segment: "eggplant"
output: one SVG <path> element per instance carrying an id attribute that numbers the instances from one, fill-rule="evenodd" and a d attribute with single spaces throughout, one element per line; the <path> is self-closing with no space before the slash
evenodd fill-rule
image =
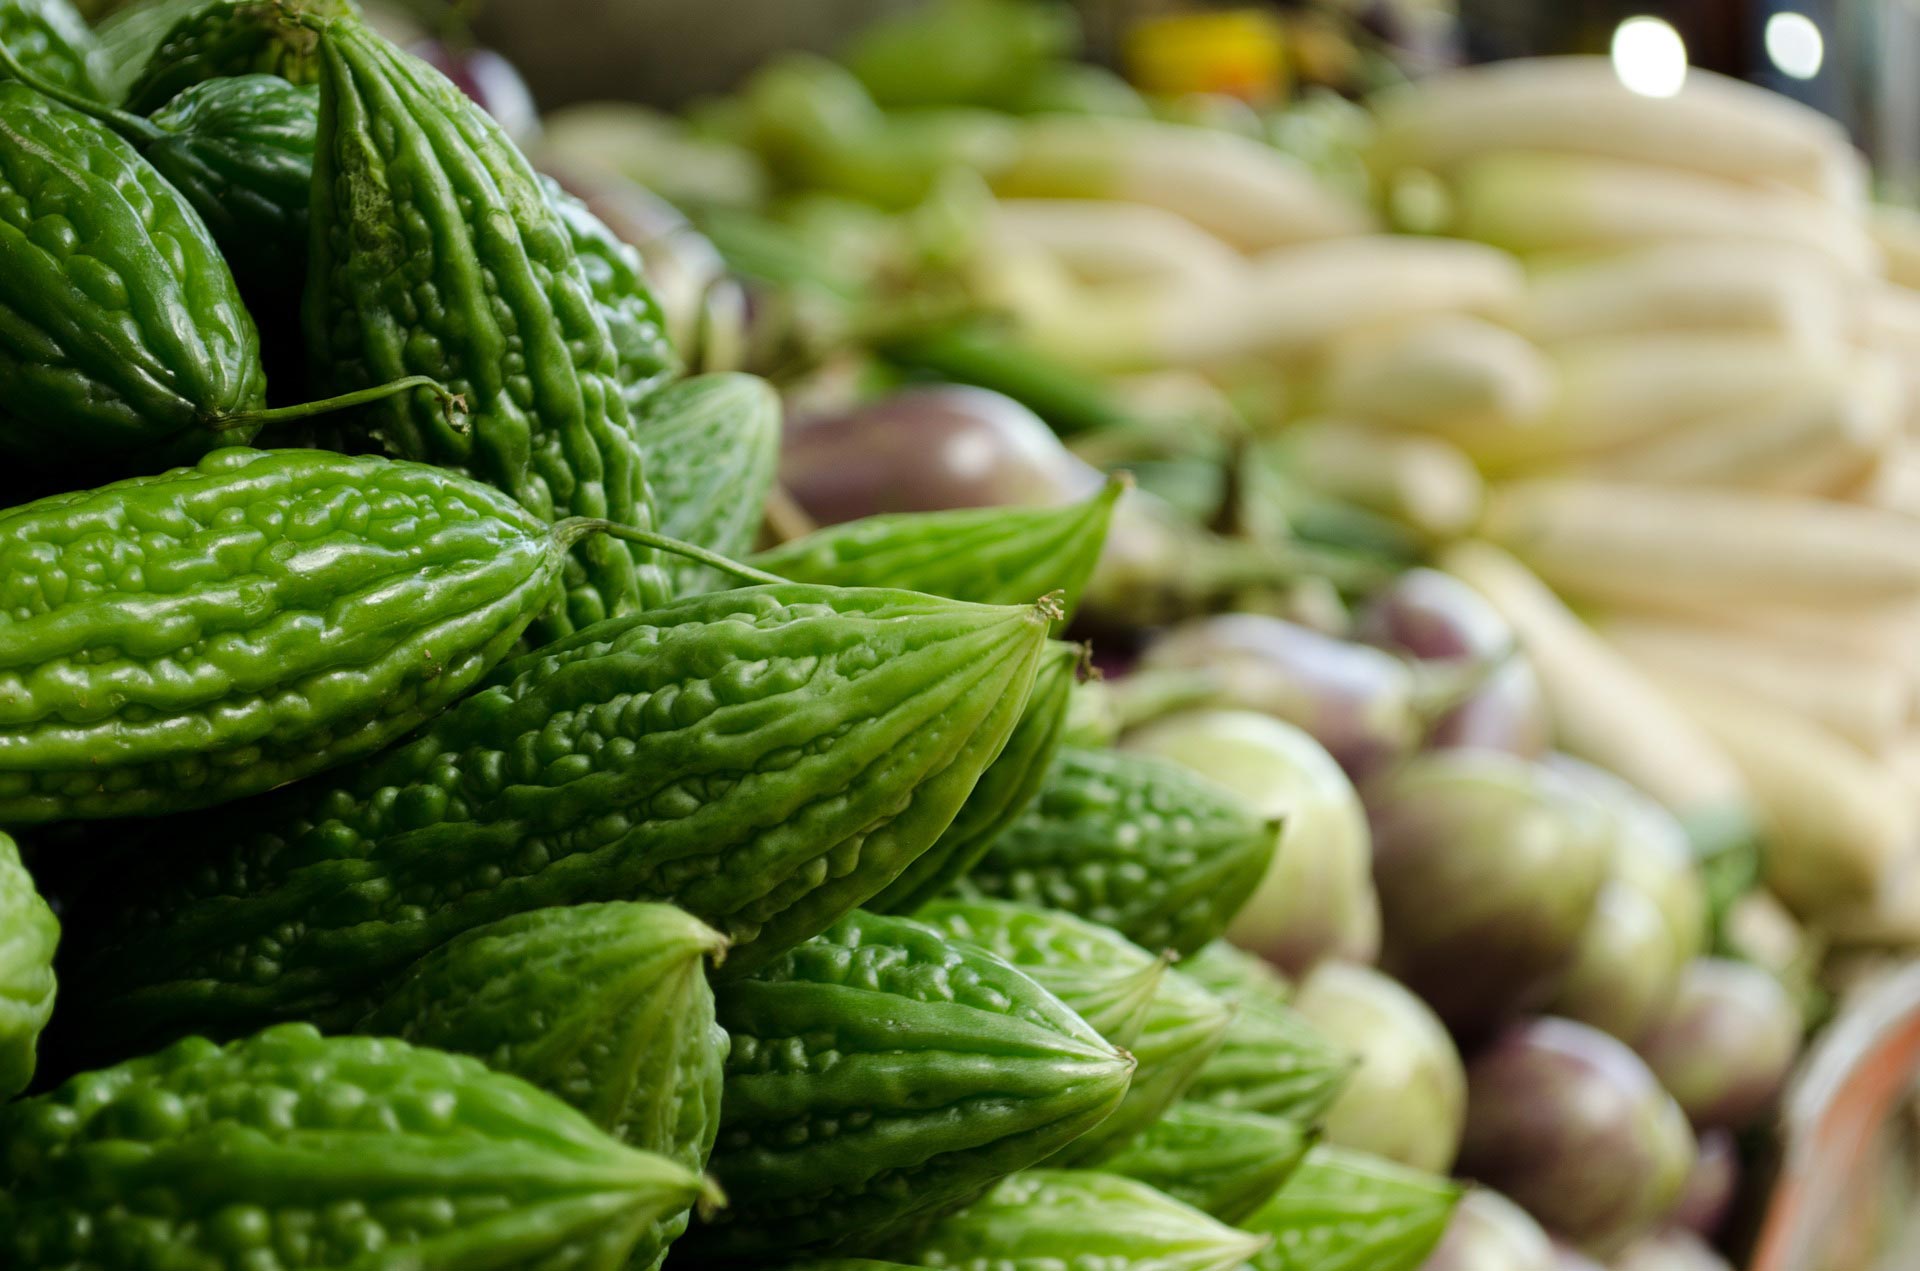
<path id="1" fill-rule="evenodd" d="M 1624 1042 L 1575 1021 L 1546 1017 L 1511 1024 L 1468 1067 L 1468 1111 L 1459 1166 L 1461 1174 L 1504 1192 L 1553 1232 L 1602 1257 L 1618 1252 L 1665 1217 L 1679 1199 L 1695 1158 L 1696 1146 L 1684 1113 L 1643 1061 Z"/>
<path id="2" fill-rule="evenodd" d="M 1194 710 L 1163 717 L 1125 735 L 1124 747 L 1158 755 L 1199 771 L 1242 796 L 1264 816 L 1281 819 L 1281 838 L 1273 862 L 1255 893 L 1236 915 L 1227 933 L 1232 942 L 1260 954 L 1291 975 L 1303 974 L 1328 957 L 1368 963 L 1379 954 L 1380 916 L 1372 878 L 1370 835 L 1365 812 L 1352 783 L 1325 750 L 1302 730 L 1266 715 L 1244 710 Z"/>
<path id="3" fill-rule="evenodd" d="M 1341 640 L 1290 622 L 1258 614 L 1236 613 L 1201 618 L 1179 625 L 1149 648 L 1142 664 L 1149 669 L 1200 671 L 1213 678 L 1219 702 L 1261 711 L 1303 728 L 1331 754 L 1356 781 L 1392 765 L 1414 751 L 1426 731 L 1419 686 L 1404 660 L 1369 646 Z"/>
<path id="4" fill-rule="evenodd" d="M 1801 1016 L 1791 995 L 1775 976 L 1761 967 L 1726 959 L 1702 958 L 1687 964 L 1672 1004 L 1638 1049 L 1697 1126 L 1745 1129 L 1774 1107 L 1799 1054 L 1803 1032 Z"/>
<path id="5" fill-rule="evenodd" d="M 1572 964 L 1550 1007 L 1553 1013 L 1586 1022 L 1632 1044 L 1645 1035 L 1672 1001 L 1685 965 L 1702 951 L 1708 926 L 1705 885 L 1694 862 L 1684 828 L 1669 812 L 1614 776 L 1567 756 L 1552 756 L 1547 765 L 1591 796 L 1607 818 L 1611 840 L 1610 869 Z"/>
<path id="6" fill-rule="evenodd" d="M 1373 828 L 1375 885 L 1381 901 L 1384 937 L 1382 965 L 1427 1000 L 1458 1037 L 1476 1039 L 1515 1014 L 1547 1001 L 1572 963 L 1606 877 L 1611 855 L 1606 819 L 1597 805 L 1557 773 L 1541 765 L 1495 751 L 1456 750 L 1425 753 L 1362 787 Z"/>
<path id="7" fill-rule="evenodd" d="M 1732 1264 L 1706 1244 L 1697 1234 L 1676 1227 L 1639 1240 L 1612 1263 L 1613 1271 L 1733 1271 Z"/>
<path id="8" fill-rule="evenodd" d="M 1444 1025 L 1420 999 L 1388 976 L 1364 966 L 1329 961 L 1321 964 L 1299 986 L 1292 1005 L 1323 1037 L 1358 1056 L 1360 1061 L 1323 1121 L 1328 1142 L 1433 1173 L 1447 1173 L 1458 1151 L 1466 1108 L 1466 1083 L 1462 1060 Z"/>
<path id="9" fill-rule="evenodd" d="M 986 389 L 961 386 L 910 388 L 836 414 L 790 419 L 781 456 L 780 480 L 806 513 L 826 525 L 884 513 L 929 511 L 967 507 L 1064 504 L 1090 497 L 1106 482 L 1102 473 L 1072 455 L 1034 413 L 1010 398 Z"/>
<path id="10" fill-rule="evenodd" d="M 1715 1126 L 1699 1133 L 1697 1158 L 1679 1201 L 1670 1217 L 1672 1223 L 1710 1239 L 1720 1231 L 1738 1191 L 1741 1171 L 1740 1159 L 1733 1133 Z"/>
<path id="11" fill-rule="evenodd" d="M 1550 1237 L 1530 1215 L 1496 1192 L 1481 1187 L 1467 1192 L 1457 1207 L 1440 1244 L 1420 1267 L 1420 1271 L 1559 1271 L 1559 1264 Z"/>

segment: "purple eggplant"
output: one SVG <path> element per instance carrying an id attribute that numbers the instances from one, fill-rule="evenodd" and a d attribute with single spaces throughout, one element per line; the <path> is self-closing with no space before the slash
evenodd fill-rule
<path id="1" fill-rule="evenodd" d="M 1631 1044 L 1643 1037 L 1672 1002 L 1684 966 L 1701 952 L 1706 937 L 1707 907 L 1704 885 L 1692 856 L 1685 830 L 1669 812 L 1616 777 L 1575 759 L 1555 754 L 1546 764 L 1594 799 L 1608 820 L 1612 848 L 1609 874 L 1565 980 L 1550 1006 L 1553 1013 L 1596 1026 Z"/>
<path id="2" fill-rule="evenodd" d="M 1419 998 L 1391 978 L 1368 967 L 1332 961 L 1322 963 L 1300 985 L 1292 1005 L 1321 1036 L 1359 1057 L 1359 1063 L 1323 1121 L 1328 1142 L 1433 1173 L 1447 1173 L 1457 1154 L 1465 1111 L 1465 1075 L 1459 1053 L 1441 1022 Z"/>
<path id="3" fill-rule="evenodd" d="M 1660 1222 L 1679 1199 L 1695 1157 L 1695 1144 L 1684 1114 L 1644 1062 L 1619 1040 L 1580 1023 L 1549 1017 L 1516 1023 L 1501 1033 L 1469 1066 L 1468 1114 L 1460 1164 L 1461 1173 L 1504 1192 L 1555 1233 L 1602 1257 L 1619 1250 Z"/>
<path id="4" fill-rule="evenodd" d="M 987 506 L 1064 504 L 1090 497 L 1104 482 L 1103 474 L 1070 453 L 1032 410 L 997 392 L 966 386 L 911 388 L 837 414 L 798 417 L 789 422 L 781 460 L 780 481 L 806 512 L 821 523 L 836 523 L 876 514 Z"/>
<path id="5" fill-rule="evenodd" d="M 1415 750 L 1425 731 L 1417 679 L 1404 660 L 1371 647 L 1341 640 L 1280 619 L 1256 614 L 1224 614 L 1189 621 L 1175 628 L 1150 648 L 1142 664 L 1149 668 L 1203 671 L 1215 678 L 1218 702 L 1265 712 L 1300 727 L 1327 749 L 1355 781 L 1391 765 Z"/>
<path id="6" fill-rule="evenodd" d="M 1723 1128 L 1711 1128 L 1698 1134 L 1698 1154 L 1679 1202 L 1670 1216 L 1670 1222 L 1707 1238 L 1713 1237 L 1723 1224 L 1737 1194 L 1741 1168 L 1736 1142 L 1731 1132 Z"/>
<path id="7" fill-rule="evenodd" d="M 1533 759 L 1542 756 L 1550 746 L 1551 730 L 1541 686 L 1529 661 L 1518 651 L 1511 627 L 1476 591 L 1447 574 L 1428 568 L 1407 571 L 1369 601 L 1357 618 L 1356 635 L 1366 643 L 1416 660 L 1434 671 L 1471 684 L 1465 696 L 1437 719 L 1427 742 L 1435 747 L 1498 749 Z"/>
<path id="8" fill-rule="evenodd" d="M 1596 804 L 1554 771 L 1498 751 L 1430 751 L 1362 786 L 1373 829 L 1375 882 L 1383 917 L 1383 965 L 1427 1000 L 1458 1036 L 1476 1039 L 1513 1015 L 1546 1002 L 1572 963 L 1608 872 L 1611 851 L 1605 818 Z"/>
<path id="9" fill-rule="evenodd" d="M 1468 1191 L 1456 1208 L 1444 1237 L 1418 1271 L 1558 1271 L 1557 1255 L 1547 1234 L 1529 1214 L 1496 1192 L 1481 1188 Z"/>
<path id="10" fill-rule="evenodd" d="M 1709 1246 L 1696 1233 L 1676 1228 L 1660 1232 L 1637 1241 L 1612 1263 L 1613 1271 L 1733 1271 L 1732 1264 Z"/>
<path id="11" fill-rule="evenodd" d="M 1683 972 L 1672 1004 L 1640 1044 L 1641 1053 L 1696 1125 L 1744 1129 L 1773 1108 L 1797 1058 L 1802 1040 L 1802 1019 L 1790 994 L 1775 976 L 1761 967 L 1731 960 L 1710 958 L 1691 961 Z"/>

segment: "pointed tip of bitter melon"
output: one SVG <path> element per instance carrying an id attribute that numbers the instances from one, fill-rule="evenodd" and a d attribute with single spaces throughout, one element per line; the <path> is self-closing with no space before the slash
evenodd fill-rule
<path id="1" fill-rule="evenodd" d="M 1062 590 L 1055 590 L 1041 597 L 1035 602 L 1033 613 L 1043 622 L 1049 625 L 1064 620 L 1066 613 L 1066 593 Z"/>

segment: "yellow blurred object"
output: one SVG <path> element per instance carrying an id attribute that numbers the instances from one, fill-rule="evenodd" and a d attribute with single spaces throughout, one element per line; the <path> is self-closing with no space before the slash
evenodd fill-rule
<path id="1" fill-rule="evenodd" d="M 1195 93 L 1226 94 L 1252 102 L 1270 102 L 1282 97 L 1287 87 L 1286 30 L 1272 14 L 1255 8 L 1214 12 L 1182 14 L 1148 20 L 1135 25 L 1125 37 L 1124 58 L 1129 77 L 1145 92 L 1173 96 Z"/>

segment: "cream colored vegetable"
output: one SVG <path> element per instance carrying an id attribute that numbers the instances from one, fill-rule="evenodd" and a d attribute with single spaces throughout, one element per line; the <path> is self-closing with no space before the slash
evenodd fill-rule
<path id="1" fill-rule="evenodd" d="M 1630 446 L 1661 438 L 1691 423 L 1717 416 L 1733 418 L 1738 411 L 1773 408 L 1770 404 L 1813 394 L 1832 394 L 1845 365 L 1835 356 L 1787 343 L 1768 334 L 1703 330 L 1600 337 L 1561 344 L 1551 350 L 1560 387 L 1554 408 L 1529 428 L 1457 426 L 1446 433 L 1491 472 L 1529 471 L 1599 454 L 1622 453 Z"/>
<path id="2" fill-rule="evenodd" d="M 1114 369 L 1154 366 L 1208 366 L 1253 357 L 1291 361 L 1318 352 L 1332 340 L 1370 326 L 1441 313 L 1499 314 L 1514 309 L 1524 293 L 1524 275 L 1516 259 L 1485 245 L 1452 240 L 1362 235 L 1261 254 L 1231 278 L 1180 285 L 1134 285 L 1081 290 L 1023 315 L 1033 340 L 1049 352 L 1077 364 Z"/>
<path id="3" fill-rule="evenodd" d="M 1369 212 L 1320 183 L 1304 165 L 1271 147 L 1227 132 L 1142 120 L 1062 115 L 1030 118 L 1018 131 L 1016 157 L 988 175 L 996 194 L 1011 198 L 1086 198 L 1138 203 L 1176 213 L 1238 249 L 1258 250 L 1299 242 L 1368 232 L 1373 223 Z"/>
<path id="4" fill-rule="evenodd" d="M 1358 333 L 1336 344 L 1328 354 L 1321 386 L 1321 403 L 1327 414 L 1404 427 L 1433 427 L 1470 422 L 1491 426 L 1514 426 L 1534 420 L 1551 405 L 1556 391 L 1555 368 L 1532 342 L 1504 327 L 1467 315 L 1447 314 Z"/>
<path id="5" fill-rule="evenodd" d="M 1627 779 L 1684 820 L 1741 815 L 1749 805 L 1743 778 L 1724 750 L 1573 614 L 1552 590 L 1511 555 L 1487 543 L 1470 541 L 1453 545 L 1440 555 L 1440 566 L 1482 593 L 1513 627 L 1540 680 L 1563 748 Z"/>
<path id="6" fill-rule="evenodd" d="M 1882 255 L 1887 278 L 1895 284 L 1910 288 L 1920 288 L 1920 213 L 1909 208 L 1877 203 L 1870 209 L 1867 220 L 1869 230 Z"/>
<path id="7" fill-rule="evenodd" d="M 1469 459 L 1457 448 L 1442 440 L 1333 419 L 1316 419 L 1289 426 L 1273 443 L 1287 464 L 1306 476 L 1317 491 L 1381 512 L 1428 534 L 1451 537 L 1470 529 L 1480 516 L 1484 500 L 1484 481 Z"/>
<path id="8" fill-rule="evenodd" d="M 1757 641 L 1720 629 L 1654 619 L 1613 618 L 1602 623 L 1600 632 L 1632 661 L 1653 673 L 1690 677 L 1775 705 L 1820 725 L 1868 753 L 1885 752 L 1905 734 L 1913 713 L 1913 687 L 1899 668 L 1891 664 Z"/>
<path id="9" fill-rule="evenodd" d="M 1904 384 L 1890 356 L 1863 352 L 1835 365 L 1830 373 L 1764 401 L 1731 409 L 1687 424 L 1662 435 L 1581 463 L 1582 473 L 1621 481 L 1726 486 L 1791 493 L 1828 495 L 1859 481 L 1898 443 L 1907 407 Z"/>
<path id="10" fill-rule="evenodd" d="M 1849 274 L 1865 277 L 1878 269 L 1878 251 L 1857 219 L 1841 208 L 1792 189 L 1742 185 L 1709 175 L 1612 159 L 1543 152 L 1490 153 L 1461 167 L 1451 182 L 1454 210 L 1451 232 L 1526 255 L 1584 249 L 1621 248 L 1667 242 L 1744 242 L 1796 247 L 1815 252 Z"/>
<path id="11" fill-rule="evenodd" d="M 1380 917 L 1371 874 L 1371 839 L 1364 810 L 1351 782 L 1330 755 L 1303 730 L 1264 714 L 1238 710 L 1200 710 L 1165 717 L 1126 735 L 1122 745 L 1183 764 L 1238 793 L 1264 816 L 1282 818 L 1281 840 L 1268 873 L 1226 933 L 1235 943 L 1262 954 L 1290 973 L 1302 973 L 1329 956 L 1369 962 L 1378 954 Z"/>
<path id="12" fill-rule="evenodd" d="M 991 229 L 997 241 L 1044 250 L 1083 282 L 1102 283 L 1146 280 L 1180 282 L 1228 275 L 1246 263 L 1239 253 L 1186 218 L 1163 209 L 1142 204 L 1080 199 L 1001 199 L 994 208 Z"/>
<path id="13" fill-rule="evenodd" d="M 1461 1058 L 1442 1022 L 1418 997 L 1390 977 L 1367 967 L 1332 960 L 1321 964 L 1299 985 L 1292 1004 L 1321 1035 L 1359 1056 L 1358 1064 L 1324 1121 L 1328 1142 L 1436 1173 L 1448 1172 L 1457 1153 L 1465 1116 L 1466 1082 Z"/>
<path id="14" fill-rule="evenodd" d="M 1702 329 L 1764 333 L 1822 353 L 1837 350 L 1852 324 L 1852 302 L 1839 271 L 1820 255 L 1802 248 L 1761 243 L 1710 241 L 1654 244 L 1537 268 L 1519 329 L 1546 344 L 1601 336 Z"/>
<path id="15" fill-rule="evenodd" d="M 1634 160 L 1747 181 L 1778 183 L 1852 207 L 1860 204 L 1864 172 L 1843 129 L 1831 118 L 1776 93 L 1692 67 L 1679 94 L 1664 99 L 1641 96 L 1626 90 L 1608 57 L 1572 56 L 1501 62 L 1431 77 L 1378 98 L 1377 166 L 1445 168 L 1492 150 L 1549 149 Z"/>
<path id="16" fill-rule="evenodd" d="M 1483 536 L 1513 552 L 1553 588 L 1579 600 L 1642 605 L 1676 597 L 1684 603 L 1788 602 L 1812 606 L 1885 604 L 1920 598 L 1920 524 L 1886 511 L 1805 498 L 1576 479 L 1539 479 L 1494 490 L 1482 528 Z"/>
<path id="17" fill-rule="evenodd" d="M 1728 752 L 1744 774 L 1760 814 L 1766 837 L 1765 869 L 1768 886 L 1799 914 L 1820 914 L 1870 901 L 1912 851 L 1916 827 L 1913 810 L 1890 771 L 1817 726 L 1788 711 L 1691 678 L 1663 674 L 1654 681 Z"/>

